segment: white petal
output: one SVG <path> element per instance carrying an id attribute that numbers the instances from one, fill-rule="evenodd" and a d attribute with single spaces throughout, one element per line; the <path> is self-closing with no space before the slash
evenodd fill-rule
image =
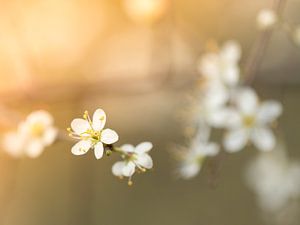
<path id="1" fill-rule="evenodd" d="M 275 142 L 276 144 L 275 138 L 271 130 L 266 128 L 256 128 L 252 133 L 252 134 L 251 138 L 255 146 L 260 150 L 265 151 L 269 151 L 273 149 L 275 146 Z"/>
<path id="2" fill-rule="evenodd" d="M 102 143 L 100 142 L 98 142 L 94 147 L 94 152 L 96 159 L 98 159 L 102 158 L 104 152 L 104 148 Z"/>
<path id="3" fill-rule="evenodd" d="M 219 58 L 217 54 L 211 53 L 207 53 L 209 54 L 205 54 L 200 60 L 198 66 L 198 70 L 201 74 L 202 75 L 210 80 L 211 79 L 217 77 L 219 72 L 218 64 Z"/>
<path id="4" fill-rule="evenodd" d="M 49 145 L 53 143 L 54 142 L 56 138 L 58 133 L 58 129 L 54 128 L 55 127 L 50 127 L 49 129 L 48 127 L 46 131 L 45 129 L 43 140 L 44 144 Z"/>
<path id="5" fill-rule="evenodd" d="M 153 162 L 151 157 L 147 154 L 142 154 L 138 155 L 138 156 L 136 160 L 136 163 L 141 166 L 147 169 L 151 169 L 153 166 Z"/>
<path id="6" fill-rule="evenodd" d="M 148 152 L 153 148 L 153 146 L 151 142 L 145 142 L 138 144 L 135 149 L 135 152 L 138 154 L 140 154 Z"/>
<path id="7" fill-rule="evenodd" d="M 74 132 L 79 135 L 83 134 L 84 133 L 91 128 L 89 122 L 83 119 L 74 119 L 71 123 L 71 127 Z"/>
<path id="8" fill-rule="evenodd" d="M 82 140 L 77 143 L 72 147 L 71 152 L 75 155 L 82 155 L 86 153 L 92 146 L 92 143 L 90 141 L 86 140 Z"/>
<path id="9" fill-rule="evenodd" d="M 123 177 L 124 176 L 129 177 L 133 175 L 135 171 L 135 165 L 134 163 L 130 161 L 130 162 L 125 163 L 125 165 L 122 170 Z"/>
<path id="10" fill-rule="evenodd" d="M 258 98 L 254 90 L 250 88 L 243 88 L 234 93 L 235 97 L 234 95 L 235 102 L 240 111 L 245 115 L 253 115 L 256 113 L 258 101 Z"/>
<path id="11" fill-rule="evenodd" d="M 235 40 L 231 40 L 229 41 L 228 41 L 223 45 L 221 53 L 222 58 L 226 59 L 228 61 L 232 62 L 236 62 L 240 59 L 241 55 L 241 47 L 238 42 L 234 41 Z"/>
<path id="12" fill-rule="evenodd" d="M 204 100 L 200 103 L 205 105 L 202 106 L 209 109 L 216 108 L 222 106 L 228 101 L 229 97 L 228 89 L 225 87 L 223 83 L 219 82 L 211 82 L 210 84 L 206 86 L 204 94 Z"/>
<path id="13" fill-rule="evenodd" d="M 43 143 L 39 140 L 33 140 L 28 143 L 26 148 L 25 151 L 28 156 L 32 158 L 36 158 L 36 157 L 40 156 L 44 149 L 44 147 Z"/>
<path id="14" fill-rule="evenodd" d="M 94 112 L 93 116 L 93 120 L 92 125 L 94 130 L 99 131 L 100 131 L 104 128 L 106 121 L 106 116 L 105 112 L 101 109 L 98 109 Z"/>
<path id="15" fill-rule="evenodd" d="M 128 144 L 125 144 L 120 147 L 124 152 L 133 153 L 135 149 L 136 148 L 132 145 Z"/>
<path id="16" fill-rule="evenodd" d="M 217 144 L 213 143 L 208 143 L 202 144 L 203 143 L 199 144 L 199 153 L 203 156 L 214 156 L 218 154 L 219 152 L 219 146 Z"/>
<path id="17" fill-rule="evenodd" d="M 199 172 L 201 168 L 201 165 L 197 163 L 185 163 L 181 165 L 179 169 L 179 173 L 181 177 L 185 179 L 189 179 L 195 177 Z"/>
<path id="18" fill-rule="evenodd" d="M 30 123 L 31 124 L 36 123 L 40 123 L 46 126 L 52 125 L 53 123 L 53 118 L 51 114 L 46 111 L 42 110 L 40 110 L 38 111 L 33 112 L 27 117 L 26 121 Z"/>
<path id="19" fill-rule="evenodd" d="M 227 127 L 230 128 L 239 127 L 241 124 L 241 118 L 239 114 L 235 111 L 229 108 L 225 108 L 220 107 L 222 108 L 217 108 L 210 112 L 207 119 L 209 124 L 210 125 L 217 128 Z"/>
<path id="20" fill-rule="evenodd" d="M 229 152 L 236 152 L 240 150 L 242 150 L 242 148 L 244 148 L 248 140 L 248 134 L 246 130 L 242 129 L 236 129 L 230 131 L 225 135 L 224 142 L 224 146 L 226 151 Z"/>
<path id="21" fill-rule="evenodd" d="M 228 107 L 219 112 L 220 114 L 224 114 L 222 116 L 223 118 L 225 127 L 230 128 L 228 129 L 233 129 L 238 128 L 242 126 L 242 117 L 239 112 L 234 109 L 235 108 L 230 108 Z"/>
<path id="22" fill-rule="evenodd" d="M 101 142 L 105 143 L 106 144 L 112 144 L 118 141 L 118 135 L 114 130 L 108 129 L 104 129 L 101 133 Z"/>
<path id="23" fill-rule="evenodd" d="M 237 65 L 227 65 L 224 69 L 222 73 L 222 78 L 227 85 L 236 85 L 238 83 L 240 74 L 240 71 Z"/>
<path id="24" fill-rule="evenodd" d="M 259 108 L 257 115 L 257 119 L 260 124 L 266 124 L 271 122 L 275 120 L 282 112 L 282 106 L 279 102 L 270 100 L 270 101 L 263 102 Z"/>
<path id="25" fill-rule="evenodd" d="M 112 169 L 112 173 L 116 176 L 123 176 L 123 169 L 125 166 L 126 165 L 125 162 L 121 161 L 118 162 L 117 162 L 113 165 Z"/>

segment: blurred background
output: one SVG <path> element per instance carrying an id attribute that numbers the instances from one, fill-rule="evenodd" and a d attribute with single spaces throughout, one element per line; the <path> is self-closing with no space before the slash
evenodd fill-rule
<path id="1" fill-rule="evenodd" d="M 184 144 L 184 121 L 179 121 L 177 115 L 186 103 L 186 96 L 193 89 L 197 75 L 196 62 L 210 39 L 219 42 L 234 39 L 239 41 L 243 50 L 241 66 L 245 65 L 259 34 L 255 24 L 257 14 L 260 9 L 273 6 L 275 1 L 267 0 L 209 0 L 157 0 L 150 3 L 145 0 L 97 0 L 90 1 L 76 0 L 27 0 L 0 1 L 0 92 L 1 104 L 11 108 L 23 117 L 35 109 L 46 109 L 54 115 L 56 125 L 62 129 L 67 128 L 74 117 L 78 117 L 86 110 L 93 111 L 100 106 L 108 114 L 108 127 L 117 131 L 120 137 L 119 144 L 128 143 L 137 144 L 145 140 L 153 142 L 155 147 L 153 151 L 154 169 L 143 176 L 135 175 L 133 187 L 111 175 L 112 159 L 107 157 L 98 162 L 91 153 L 78 158 L 70 153 L 72 142 L 59 141 L 50 147 L 37 159 L 14 159 L 4 153 L 0 154 L 0 224 L 7 225 L 55 224 L 59 225 L 130 224 L 199 225 L 268 224 L 256 203 L 254 194 L 246 187 L 244 176 L 244 166 L 255 154 L 256 150 L 250 147 L 238 154 L 226 155 L 221 162 L 221 168 L 217 176 L 212 175 L 208 165 L 198 177 L 190 181 L 175 179 L 174 172 L 176 167 L 171 152 L 174 144 Z M 254 79 L 253 84 L 262 98 L 281 100 L 285 111 L 279 122 L 291 158 L 299 159 L 300 99 L 300 48 L 295 47 L 283 30 L 273 32 Z M 282 16 L 291 23 L 300 23 L 300 0 L 286 0 Z M 5 131 L 17 125 L 11 112 L 0 116 L 1 130 Z M 212 178 L 216 184 L 211 184 Z"/>

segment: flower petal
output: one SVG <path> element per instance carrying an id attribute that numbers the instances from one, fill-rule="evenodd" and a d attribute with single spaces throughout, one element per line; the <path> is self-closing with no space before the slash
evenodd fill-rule
<path id="1" fill-rule="evenodd" d="M 96 159 L 98 159 L 102 158 L 104 152 L 104 148 L 102 143 L 100 142 L 98 142 L 94 147 L 94 152 Z"/>
<path id="2" fill-rule="evenodd" d="M 142 167 L 147 169 L 151 169 L 153 167 L 153 163 L 152 158 L 147 154 L 146 153 L 138 155 L 136 160 L 135 162 Z"/>
<path id="3" fill-rule="evenodd" d="M 222 106 L 227 102 L 229 98 L 229 94 L 228 90 L 223 83 L 222 83 L 218 81 L 213 81 L 215 82 L 210 82 L 205 88 L 203 95 L 204 98 L 202 100 L 203 107 L 204 107 L 207 109 L 214 109 Z"/>
<path id="4" fill-rule="evenodd" d="M 90 141 L 86 140 L 81 140 L 83 141 L 80 141 L 73 146 L 71 150 L 72 154 L 77 155 L 82 155 L 86 153 L 92 146 L 92 143 Z"/>
<path id="5" fill-rule="evenodd" d="M 123 168 L 125 167 L 125 163 L 126 162 L 121 161 L 114 163 L 114 165 L 112 167 L 112 173 L 116 176 L 123 176 Z"/>
<path id="6" fill-rule="evenodd" d="M 120 147 L 124 152 L 133 153 L 135 149 L 136 148 L 132 145 L 128 144 L 125 144 Z"/>
<path id="7" fill-rule="evenodd" d="M 252 133 L 251 138 L 254 144 L 259 150 L 264 151 L 268 151 L 272 150 L 275 146 L 276 143 L 275 138 L 271 130 L 266 128 L 256 128 Z"/>
<path id="8" fill-rule="evenodd" d="M 76 118 L 78 119 L 74 119 L 71 123 L 71 127 L 74 132 L 79 135 L 83 134 L 84 133 L 89 129 L 91 128 L 89 122 L 83 119 Z"/>
<path id="9" fill-rule="evenodd" d="M 220 53 L 223 59 L 225 59 L 230 62 L 236 62 L 240 59 L 241 55 L 241 47 L 238 42 L 234 41 L 235 40 L 231 40 L 229 41 L 228 41 L 223 45 L 221 53 Z"/>
<path id="10" fill-rule="evenodd" d="M 123 177 L 124 176 L 129 177 L 133 175 L 135 171 L 135 165 L 134 163 L 130 161 L 131 162 L 125 163 L 125 165 L 122 170 Z"/>
<path id="11" fill-rule="evenodd" d="M 25 149 L 25 151 L 28 156 L 32 158 L 36 158 L 36 157 L 40 156 L 44 149 L 44 146 L 42 142 L 40 141 L 42 140 L 33 140 L 31 141 L 27 144 L 27 145 Z"/>
<path id="12" fill-rule="evenodd" d="M 237 84 L 239 80 L 240 72 L 239 67 L 237 65 L 233 64 L 228 64 L 227 62 L 227 64 L 223 70 L 222 74 L 222 78 L 227 85 L 231 85 L 232 86 Z"/>
<path id="13" fill-rule="evenodd" d="M 271 100 L 263 103 L 261 105 L 258 111 L 257 115 L 257 119 L 260 124 L 266 124 L 271 122 L 275 120 L 282 112 L 282 106 L 279 102 Z"/>
<path id="14" fill-rule="evenodd" d="M 201 165 L 198 163 L 190 163 L 186 162 L 188 163 L 184 163 L 180 166 L 179 171 L 180 176 L 185 179 L 189 179 L 195 177 L 199 172 L 201 168 Z"/>
<path id="15" fill-rule="evenodd" d="M 143 142 L 139 144 L 138 144 L 135 149 L 135 152 L 138 154 L 140 154 L 148 152 L 153 148 L 153 146 L 151 142 Z"/>
<path id="16" fill-rule="evenodd" d="M 46 126 L 52 125 L 54 120 L 51 114 L 46 111 L 42 110 L 38 110 L 40 111 L 35 111 L 28 115 L 26 121 L 31 124 L 38 123 L 40 123 Z"/>
<path id="17" fill-rule="evenodd" d="M 101 142 L 105 143 L 106 144 L 112 144 L 118 141 L 118 135 L 114 130 L 108 129 L 104 129 L 101 133 Z"/>
<path id="18" fill-rule="evenodd" d="M 198 151 L 201 155 L 206 156 L 214 156 L 218 154 L 219 152 L 219 146 L 217 144 L 213 143 L 203 143 L 199 144 L 199 151 Z"/>
<path id="19" fill-rule="evenodd" d="M 98 109 L 94 112 L 93 117 L 92 126 L 94 130 L 99 131 L 100 131 L 104 128 L 106 121 L 106 116 L 105 112 L 101 109 Z"/>
<path id="20" fill-rule="evenodd" d="M 44 133 L 43 140 L 44 144 L 48 145 L 52 144 L 55 140 L 57 136 L 58 132 L 58 130 L 57 129 L 53 127 L 50 127 L 46 129 Z"/>
<path id="21" fill-rule="evenodd" d="M 229 107 L 222 110 L 220 110 L 219 114 L 223 114 L 222 116 L 224 121 L 223 123 L 227 128 L 232 129 L 238 128 L 242 126 L 242 117 L 240 113 L 236 110 L 233 108 L 232 108 Z"/>
<path id="22" fill-rule="evenodd" d="M 258 99 L 257 95 L 253 89 L 249 88 L 241 88 L 241 89 L 234 93 L 234 100 L 237 105 L 237 106 L 241 112 L 245 115 L 251 115 L 255 114 L 257 109 Z"/>
<path id="23" fill-rule="evenodd" d="M 224 146 L 226 151 L 231 153 L 236 152 L 240 150 L 242 150 L 242 148 L 244 148 L 248 140 L 248 134 L 246 130 L 244 129 L 235 129 L 230 131 L 225 135 L 224 142 Z"/>

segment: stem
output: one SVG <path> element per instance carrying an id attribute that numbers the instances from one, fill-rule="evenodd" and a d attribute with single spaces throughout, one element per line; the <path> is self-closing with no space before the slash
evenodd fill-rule
<path id="1" fill-rule="evenodd" d="M 258 69 L 261 64 L 262 60 L 264 56 L 269 43 L 273 32 L 273 29 L 270 29 L 263 31 L 259 36 L 254 44 L 254 46 L 246 63 L 244 74 L 245 74 L 245 79 L 244 84 L 248 84 L 252 83 L 254 79 Z M 279 19 L 282 17 L 283 10 L 287 0 L 274 0 L 273 7 L 272 7 Z"/>

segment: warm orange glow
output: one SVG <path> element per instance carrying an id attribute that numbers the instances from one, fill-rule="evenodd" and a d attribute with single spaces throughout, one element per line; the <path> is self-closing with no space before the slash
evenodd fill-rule
<path id="1" fill-rule="evenodd" d="M 168 8 L 169 4 L 169 0 L 124 0 L 124 6 L 127 13 L 133 20 L 139 23 L 145 23 L 150 24 L 157 21 L 158 20 L 165 14 Z"/>

